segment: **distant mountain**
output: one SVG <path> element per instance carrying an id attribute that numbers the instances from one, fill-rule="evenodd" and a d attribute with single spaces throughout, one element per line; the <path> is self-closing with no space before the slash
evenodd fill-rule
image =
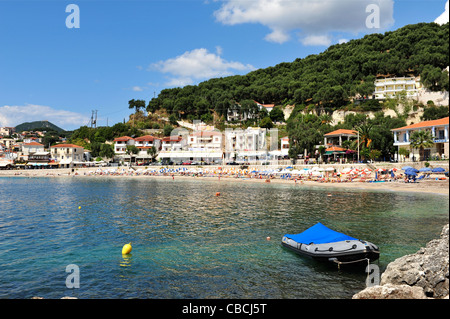
<path id="1" fill-rule="evenodd" d="M 46 128 L 50 130 L 54 130 L 58 132 L 62 132 L 66 130 L 64 130 L 50 122 L 45 120 L 46 121 L 40 121 L 26 122 L 16 126 L 15 129 L 16 132 L 29 131 L 37 129 Z"/>

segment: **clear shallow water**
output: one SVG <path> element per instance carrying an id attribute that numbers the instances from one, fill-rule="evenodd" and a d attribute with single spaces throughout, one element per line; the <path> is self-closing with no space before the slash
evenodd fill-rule
<path id="1" fill-rule="evenodd" d="M 192 180 L 167 180 L 144 178 L 0 178 L 0 298 L 28 298 L 35 296 L 54 298 L 73 296 L 80 298 L 348 298 L 365 287 L 366 274 L 362 271 L 342 270 L 294 254 L 279 245 L 284 233 L 297 233 L 320 221 L 329 227 L 357 238 L 366 239 L 378 245 L 382 251 L 379 263 L 382 272 L 388 263 L 401 256 L 415 252 L 430 240 L 438 237 L 443 226 L 449 219 L 449 197 L 439 195 L 312 188 L 296 185 L 219 182 L 206 179 Z M 80 270 L 80 289 L 68 289 L 65 284 L 68 264 L 76 264 Z M 133 253 L 126 258 L 121 255 L 122 245 L 132 241 Z M 215 192 L 222 192 L 217 198 Z"/>

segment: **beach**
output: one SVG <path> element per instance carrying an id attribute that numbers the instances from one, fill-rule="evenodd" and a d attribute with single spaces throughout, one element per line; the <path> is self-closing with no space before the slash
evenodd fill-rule
<path id="1" fill-rule="evenodd" d="M 113 170 L 110 168 L 91 168 L 61 169 L 8 170 L 0 170 L 0 177 L 56 177 L 89 178 L 150 178 L 175 180 L 176 179 L 200 179 L 220 182 L 249 183 L 264 183 L 268 184 L 273 183 L 293 185 L 296 187 L 313 187 L 340 188 L 407 192 L 430 193 L 445 195 L 449 196 L 449 178 L 444 178 L 444 174 L 432 174 L 431 177 L 415 182 L 406 182 L 402 179 L 387 179 L 380 181 L 374 182 L 374 173 L 369 174 L 363 178 L 355 178 L 351 181 L 348 179 L 332 177 L 314 177 L 296 176 L 286 177 L 278 175 L 265 176 L 257 174 L 225 174 L 215 169 L 206 169 L 201 173 L 194 173 L 188 169 L 182 170 L 179 168 L 168 169 L 163 172 L 158 172 L 165 168 L 160 167 L 154 168 L 150 171 L 140 168 L 129 169 L 120 167 Z"/>

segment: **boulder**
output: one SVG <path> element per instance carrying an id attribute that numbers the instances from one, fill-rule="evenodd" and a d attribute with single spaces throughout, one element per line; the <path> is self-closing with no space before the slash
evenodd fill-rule
<path id="1" fill-rule="evenodd" d="M 404 284 L 402 285 L 397 285 L 387 284 L 382 286 L 380 285 L 369 287 L 354 295 L 351 299 L 427 299 L 427 298 L 422 288 L 418 287 L 412 287 Z"/>
<path id="2" fill-rule="evenodd" d="M 440 239 L 433 240 L 428 243 L 425 248 L 422 248 L 416 253 L 399 258 L 389 264 L 381 277 L 380 285 L 390 284 L 397 285 L 401 285 L 405 284 L 410 286 L 419 287 L 423 289 L 426 296 L 434 298 L 442 298 L 448 295 L 449 291 L 449 225 L 446 225 L 442 231 Z"/>
<path id="3" fill-rule="evenodd" d="M 354 299 L 413 299 L 436 298 L 448 298 L 449 292 L 449 225 L 447 224 L 442 230 L 440 238 L 430 241 L 426 246 L 413 254 L 398 258 L 389 264 L 381 277 L 380 285 L 367 288 L 353 296 Z"/>

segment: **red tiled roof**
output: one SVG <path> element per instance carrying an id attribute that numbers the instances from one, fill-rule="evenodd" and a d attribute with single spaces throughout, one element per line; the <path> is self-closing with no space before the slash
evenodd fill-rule
<path id="1" fill-rule="evenodd" d="M 35 142 L 29 142 L 31 143 L 26 143 L 23 145 L 28 146 L 43 146 L 45 145 Z"/>
<path id="2" fill-rule="evenodd" d="M 136 141 L 153 141 L 159 139 L 150 135 L 144 135 L 146 136 L 142 136 L 134 139 Z"/>
<path id="3" fill-rule="evenodd" d="M 162 138 L 162 142 L 180 142 L 182 139 L 182 137 L 178 136 L 169 136 L 171 137 L 166 137 Z"/>
<path id="4" fill-rule="evenodd" d="M 119 137 L 114 139 L 114 142 L 121 141 L 126 141 L 134 139 L 128 136 L 122 136 L 124 137 Z"/>
<path id="5" fill-rule="evenodd" d="M 328 152 L 341 151 L 346 151 L 346 149 L 344 148 L 339 147 L 335 146 L 328 148 L 324 151 Z"/>
<path id="6" fill-rule="evenodd" d="M 50 147 L 52 148 L 84 148 L 82 147 L 77 145 L 71 144 L 57 144 L 59 145 L 54 145 Z"/>
<path id="7" fill-rule="evenodd" d="M 445 118 L 435 120 L 425 121 L 417 123 L 402 127 L 398 128 L 392 129 L 392 131 L 396 131 L 409 129 L 420 128 L 436 126 L 444 125 L 448 125 L 449 123 L 449 117 L 445 117 Z"/>
<path id="8" fill-rule="evenodd" d="M 340 135 L 346 134 L 349 135 L 357 135 L 357 131 L 353 130 L 343 129 L 339 129 L 332 132 L 326 134 L 323 136 Z"/>

